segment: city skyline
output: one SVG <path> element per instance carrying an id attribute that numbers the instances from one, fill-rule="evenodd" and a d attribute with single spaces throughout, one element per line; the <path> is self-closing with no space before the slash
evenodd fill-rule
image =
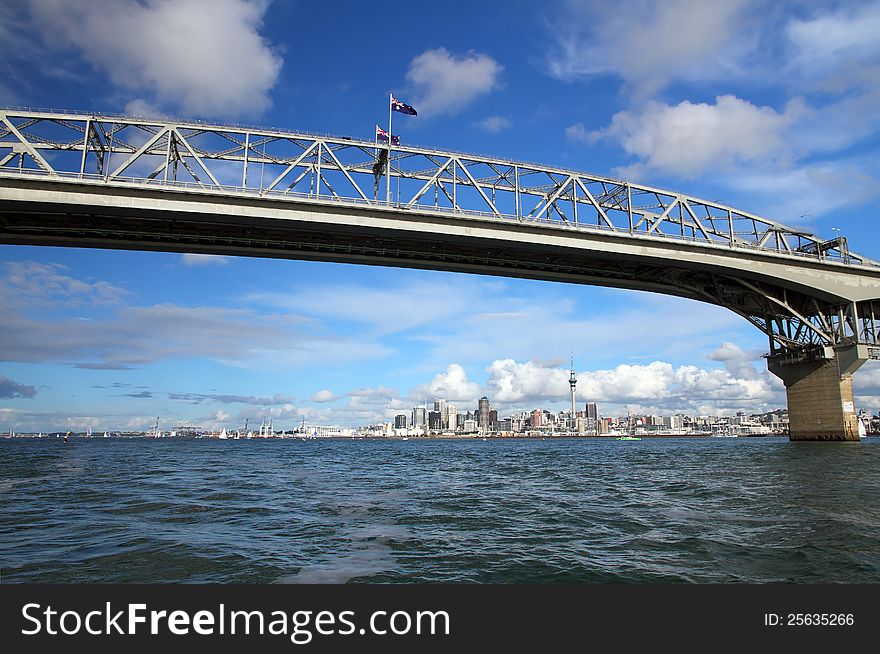
<path id="1" fill-rule="evenodd" d="M 871 26 L 880 15 L 880 3 L 783 3 L 777 12 L 756 12 L 748 0 L 700 7 L 675 1 L 632 12 L 624 30 L 617 17 L 588 2 L 518 3 L 503 11 L 467 4 L 468 22 L 451 11 L 429 12 L 429 20 L 398 11 L 393 38 L 381 44 L 371 37 L 383 24 L 370 6 L 351 5 L 343 15 L 317 4 L 221 0 L 192 20 L 198 2 L 125 1 L 104 9 L 92 4 L 36 0 L 20 11 L 0 6 L 1 104 L 253 123 L 370 139 L 387 118 L 389 90 L 419 113 L 393 122 L 401 142 L 536 161 L 623 178 L 717 200 L 830 238 L 844 233 L 853 250 L 880 260 L 873 215 L 879 180 L 880 118 L 875 71 L 880 52 Z M 640 292 L 504 278 L 338 264 L 147 252 L 4 246 L 0 248 L 0 430 L 147 429 L 153 422 L 240 425 L 272 416 L 276 425 L 317 424 L 358 425 L 383 420 L 440 396 L 461 409 L 487 395 L 502 413 L 568 406 L 568 363 L 574 355 L 579 398 L 589 395 L 610 412 L 758 413 L 786 406 L 782 384 L 765 369 L 766 340 L 754 327 L 726 310 L 697 302 Z M 856 408 L 880 411 L 880 364 L 870 361 L 854 377 Z M 326 22 L 361 54 L 355 59 L 327 45 L 319 32 L 289 27 Z M 637 62 L 617 55 L 650 40 L 657 56 Z M 310 76 L 297 63 L 318 50 Z M 165 42 L 166 25 L 174 23 L 183 36 Z"/>

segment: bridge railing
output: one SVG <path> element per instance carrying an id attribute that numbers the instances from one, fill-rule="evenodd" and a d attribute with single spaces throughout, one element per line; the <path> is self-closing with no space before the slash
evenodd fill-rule
<path id="1" fill-rule="evenodd" d="M 616 234 L 643 239 L 674 239 L 703 245 L 743 248 L 793 257 L 868 266 L 880 264 L 848 251 L 844 239 L 826 241 L 774 221 L 713 202 L 651 187 L 565 169 L 428 148 L 389 146 L 361 140 L 277 129 L 104 114 L 26 109 L 0 109 L 0 174 L 49 176 L 60 180 L 179 189 L 191 192 L 224 192 L 279 199 L 326 201 L 397 210 L 431 211 L 439 214 Z"/>

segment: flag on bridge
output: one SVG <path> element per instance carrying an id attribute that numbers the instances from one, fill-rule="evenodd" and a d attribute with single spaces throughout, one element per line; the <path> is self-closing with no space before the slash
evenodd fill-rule
<path id="1" fill-rule="evenodd" d="M 384 143 L 388 143 L 388 132 L 383 129 L 377 125 L 376 128 L 376 138 L 377 142 Z M 392 135 L 391 140 L 391 145 L 400 145 L 400 139 L 399 135 Z"/>
<path id="2" fill-rule="evenodd" d="M 409 115 L 417 115 L 417 111 L 411 106 L 400 101 L 396 99 L 392 95 L 390 100 L 391 104 L 391 109 L 395 111 Z"/>

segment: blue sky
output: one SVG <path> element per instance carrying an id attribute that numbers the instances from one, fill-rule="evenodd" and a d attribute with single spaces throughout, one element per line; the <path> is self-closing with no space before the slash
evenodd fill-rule
<path id="1" fill-rule="evenodd" d="M 880 187 L 880 2 L 614 2 L 445 3 L 438 9 L 407 3 L 247 2 L 243 0 L 153 0 L 82 3 L 36 0 L 18 6 L 0 5 L 0 105 L 165 114 L 371 138 L 375 124 L 385 125 L 388 91 L 419 109 L 419 117 L 396 119 L 395 130 L 408 143 L 553 164 L 637 181 L 713 199 L 830 237 L 841 228 L 855 251 L 880 260 L 874 211 Z M 581 400 L 596 400 L 604 414 L 756 411 L 785 406 L 781 385 L 764 369 L 765 338 L 743 320 L 715 306 L 645 293 L 498 278 L 335 264 L 154 253 L 1 246 L 0 251 L 0 334 L 0 430 L 148 428 L 158 415 L 165 426 L 187 422 L 207 427 L 234 427 L 272 415 L 278 428 L 306 421 L 351 426 L 390 418 L 427 399 L 444 396 L 466 411 L 485 393 L 502 412 L 565 406 L 568 357 L 574 354 Z M 880 366 L 866 365 L 856 376 L 857 405 L 880 410 Z"/>

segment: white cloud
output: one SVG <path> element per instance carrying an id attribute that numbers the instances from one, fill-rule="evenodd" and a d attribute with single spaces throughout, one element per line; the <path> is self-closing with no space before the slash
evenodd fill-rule
<path id="1" fill-rule="evenodd" d="M 188 114 L 225 117 L 261 113 L 270 106 L 269 92 L 276 81 L 283 61 L 259 32 L 268 2 L 243 0 L 120 0 L 113 2 L 69 2 L 65 0 L 34 0 L 30 5 L 36 27 L 41 30 L 49 47 L 65 44 L 75 47 L 90 64 L 106 73 L 115 85 L 141 93 L 151 93 L 161 106 L 178 109 Z"/>
<path id="2" fill-rule="evenodd" d="M 512 123 L 510 119 L 506 117 L 498 115 L 492 115 L 474 124 L 481 129 L 490 133 L 498 133 L 511 127 Z"/>
<path id="3" fill-rule="evenodd" d="M 110 305 L 119 303 L 128 294 L 126 290 L 103 281 L 90 282 L 75 278 L 66 274 L 66 267 L 59 264 L 28 261 L 12 261 L 5 264 L 6 275 L 0 282 L 0 296 L 7 305 L 14 304 L 33 307 L 35 302 L 50 302 L 61 305 Z"/>
<path id="4" fill-rule="evenodd" d="M 757 379 L 758 373 L 752 362 L 757 360 L 761 360 L 761 352 L 757 351 L 745 352 L 737 345 L 726 340 L 722 345 L 709 354 L 707 358 L 711 360 L 723 362 L 728 372 L 735 377 L 746 379 Z"/>
<path id="5" fill-rule="evenodd" d="M 791 51 L 788 67 L 809 83 L 839 90 L 867 82 L 877 85 L 878 63 L 880 56 L 880 2 L 864 2 L 842 7 L 834 11 L 815 15 L 806 19 L 794 18 L 786 25 L 784 33 Z"/>
<path id="6" fill-rule="evenodd" d="M 498 87 L 500 74 L 504 67 L 488 55 L 471 51 L 461 58 L 451 54 L 443 47 L 423 52 L 412 60 L 406 78 L 415 87 L 416 99 L 414 104 L 417 110 L 424 115 L 439 114 L 454 114 L 477 98 L 488 93 Z"/>
<path id="7" fill-rule="evenodd" d="M 672 106 L 656 101 L 647 102 L 640 110 L 625 110 L 614 115 L 611 124 L 605 129 L 586 135 L 582 127 L 576 125 L 566 130 L 567 136 L 589 140 L 605 137 L 617 141 L 628 154 L 638 157 L 640 170 L 658 171 L 684 177 L 693 177 L 708 172 L 728 171 L 746 164 L 786 161 L 791 155 L 791 147 L 786 137 L 789 129 L 807 111 L 800 99 L 791 100 L 781 114 L 768 106 L 759 107 L 732 95 L 718 96 L 714 104 L 683 102 Z"/>
<path id="8" fill-rule="evenodd" d="M 880 198 L 880 169 L 871 157 L 813 163 L 784 170 L 762 168 L 741 170 L 726 179 L 728 186 L 742 192 L 754 202 L 753 210 L 764 215 L 776 217 L 789 225 L 805 214 L 818 216 L 861 204 Z"/>
<path id="9" fill-rule="evenodd" d="M 122 111 L 125 115 L 149 118 L 165 118 L 164 113 L 149 102 L 140 98 L 137 98 L 128 102 Z"/>
<path id="10" fill-rule="evenodd" d="M 857 409 L 865 409 L 875 414 L 880 413 L 880 361 L 867 361 L 853 376 L 853 387 Z"/>
<path id="11" fill-rule="evenodd" d="M 332 391 L 327 389 L 323 389 L 318 391 L 311 396 L 311 399 L 313 402 L 322 403 L 333 401 L 337 399 L 337 397 Z"/>
<path id="12" fill-rule="evenodd" d="M 676 80 L 697 80 L 714 79 L 738 74 L 744 60 L 755 47 L 753 31 L 749 29 L 749 0 L 730 0 L 723 2 L 705 2 L 701 0 L 619 0 L 611 10 L 606 4 L 573 0 L 559 14 L 565 18 L 553 22 L 551 29 L 555 43 L 548 57 L 547 66 L 551 75 L 566 80 L 601 75 L 614 75 L 623 79 L 637 99 L 646 99 Z"/>
<path id="13" fill-rule="evenodd" d="M 614 406 L 633 405 L 659 412 L 689 411 L 702 413 L 710 410 L 715 413 L 740 409 L 755 411 L 784 406 L 784 396 L 781 392 L 781 384 L 765 371 L 759 374 L 754 369 L 742 371 L 745 376 L 739 376 L 728 370 L 702 369 L 690 364 L 674 368 L 669 362 L 656 361 L 645 365 L 621 364 L 611 369 L 578 372 L 577 394 L 581 401 L 586 400 Z M 540 407 L 549 402 L 566 401 L 568 394 L 568 369 L 547 367 L 534 362 L 519 362 L 507 359 L 494 361 L 489 367 L 489 396 L 491 401 L 520 408 Z M 730 351 L 723 345 L 722 350 Z"/>
<path id="14" fill-rule="evenodd" d="M 567 139 L 574 141 L 578 141 L 591 144 L 598 138 L 598 135 L 594 136 L 584 127 L 583 123 L 579 122 L 565 128 L 565 135 Z"/>
<path id="15" fill-rule="evenodd" d="M 127 292 L 102 281 L 85 281 L 65 274 L 63 266 L 30 262 L 8 262 L 0 279 L 0 304 L 12 310 L 0 312 L 0 361 L 53 362 L 85 369 L 122 370 L 152 362 L 181 357 L 202 357 L 239 367 L 252 367 L 270 370 L 293 369 L 310 364 L 335 365 L 385 357 L 391 350 L 377 343 L 365 342 L 355 336 L 333 335 L 313 320 L 288 312 L 282 314 L 257 311 L 249 307 L 185 306 L 169 303 L 146 306 L 124 306 L 121 302 Z M 74 317 L 60 311 L 73 307 L 86 315 Z"/>
<path id="16" fill-rule="evenodd" d="M 183 253 L 181 256 L 183 264 L 190 267 L 201 266 L 222 265 L 220 266 L 229 265 L 230 257 L 220 255 L 216 255 L 196 253 Z"/>
<path id="17" fill-rule="evenodd" d="M 463 367 L 456 363 L 449 365 L 444 372 L 438 374 L 429 382 L 413 389 L 409 396 L 415 399 L 444 399 L 454 402 L 475 402 L 481 396 L 481 388 L 479 384 L 469 381 Z"/>

